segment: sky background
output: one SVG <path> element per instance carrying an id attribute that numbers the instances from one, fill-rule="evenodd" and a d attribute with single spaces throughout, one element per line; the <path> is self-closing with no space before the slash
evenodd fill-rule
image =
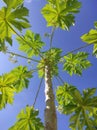
<path id="1" fill-rule="evenodd" d="M 54 47 L 58 47 L 63 49 L 63 55 L 70 51 L 85 45 L 86 44 L 82 42 L 80 38 L 83 34 L 88 32 L 91 28 L 94 28 L 93 24 L 97 19 L 97 0 L 79 0 L 82 2 L 82 6 L 79 13 L 76 16 L 76 22 L 75 26 L 71 27 L 70 31 L 66 31 L 59 29 L 56 30 L 55 33 L 53 40 L 53 45 Z M 16 120 L 16 116 L 20 111 L 23 108 L 28 104 L 31 105 L 33 104 L 35 97 L 39 84 L 38 76 L 36 73 L 33 78 L 32 78 L 28 89 L 20 93 L 15 95 L 15 100 L 13 105 L 7 105 L 6 108 L 1 111 L 0 112 L 0 130 L 8 130 L 8 128 L 12 126 Z M 59 71 L 61 76 L 64 81 L 75 86 L 80 90 L 82 90 L 89 87 L 97 87 L 97 60 L 96 58 L 92 56 L 92 46 L 90 46 L 82 50 L 82 51 L 86 51 L 90 53 L 89 58 L 89 59 L 93 65 L 93 66 L 88 69 L 84 71 L 82 76 L 75 76 L 70 77 L 67 73 L 62 71 L 62 67 L 61 66 Z M 46 22 L 40 13 L 41 8 L 46 4 L 45 0 L 25 0 L 25 5 L 30 11 L 30 17 L 29 19 L 32 26 L 32 31 L 36 33 L 40 33 L 41 36 L 43 41 L 48 45 L 45 49 L 44 47 L 45 51 L 49 44 L 49 39 L 44 37 L 44 33 L 48 32 L 49 34 L 51 31 L 51 27 L 47 28 L 46 26 Z M 9 63 L 8 57 L 9 59 L 9 55 L 5 55 L 1 53 L 0 54 L 0 74 L 8 72 L 15 67 L 22 64 L 23 65 L 27 65 L 27 61 L 23 59 L 19 58 L 18 59 L 18 63 L 14 64 L 10 62 Z M 44 94 L 44 83 L 42 83 L 42 85 L 37 101 L 35 105 L 35 108 L 40 110 L 40 114 L 39 115 L 43 122 L 44 114 L 44 110 L 45 106 L 44 99 L 45 101 Z M 58 130 L 71 130 L 68 128 L 69 122 L 69 117 L 61 114 L 57 112 L 58 116 Z M 14 47 L 9 49 L 18 53 L 23 54 L 17 50 L 18 45 L 16 41 L 14 41 L 13 46 Z M 56 79 L 55 80 L 54 78 L 53 83 L 55 89 L 58 85 L 62 85 L 58 83 Z M 0 4 L 0 8 L 2 5 L 2 0 L 1 0 Z M 33 64 L 34 68 L 37 64 Z"/>

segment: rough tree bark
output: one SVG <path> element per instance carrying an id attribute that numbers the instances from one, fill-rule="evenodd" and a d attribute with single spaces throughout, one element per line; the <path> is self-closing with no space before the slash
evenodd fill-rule
<path id="1" fill-rule="evenodd" d="M 57 130 L 57 121 L 56 110 L 55 106 L 54 97 L 52 85 L 52 81 L 50 72 L 50 68 L 47 64 L 47 66 L 45 66 L 45 100 L 46 104 L 45 113 L 45 126 L 44 130 Z"/>

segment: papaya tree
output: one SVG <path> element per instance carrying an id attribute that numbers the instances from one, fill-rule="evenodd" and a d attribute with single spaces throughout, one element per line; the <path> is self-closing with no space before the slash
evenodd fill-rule
<path id="1" fill-rule="evenodd" d="M 36 93 L 34 102 L 32 102 L 32 105 L 27 104 L 20 112 L 17 116 L 17 120 L 8 130 L 58 130 L 57 110 L 64 115 L 69 115 L 70 119 L 69 129 L 74 130 L 97 130 L 97 103 L 96 88 L 88 88 L 81 91 L 74 85 L 72 85 L 63 80 L 60 74 L 61 67 L 63 72 L 67 72 L 70 76 L 75 75 L 81 76 L 84 70 L 92 66 L 92 64 L 89 60 L 89 53 L 81 50 L 83 48 L 93 45 L 93 56 L 97 56 L 97 22 L 94 22 L 94 28 L 85 34 L 81 36 L 82 41 L 87 43 L 86 45 L 73 50 L 68 52 L 64 54 L 64 49 L 56 47 L 54 40 L 54 35 L 57 30 L 58 29 L 66 31 L 70 30 L 70 27 L 75 25 L 75 16 L 79 13 L 82 4 L 77 0 L 47 0 L 42 8 L 40 12 L 45 20 L 47 27 L 51 29 L 51 33 L 44 32 L 46 39 L 47 37 L 48 45 L 43 39 L 39 32 L 35 33 L 32 29 L 31 24 L 29 21 L 29 8 L 26 7 L 24 0 L 3 0 L 2 6 L 0 10 L 0 51 L 6 55 L 9 54 L 9 60 L 17 64 L 16 67 L 9 71 L 0 75 L 0 109 L 7 108 L 7 104 L 14 104 L 14 95 L 18 94 L 24 90 L 24 89 L 29 88 L 30 83 L 34 76 L 38 73 L 38 78 L 40 79 L 40 83 L 38 89 Z M 45 102 L 44 115 L 44 119 L 43 123 L 39 115 L 39 110 L 37 110 L 35 106 L 43 81 L 44 82 Z M 27 61 L 26 65 L 19 63 L 17 56 Z M 55 79 L 59 82 L 58 86 L 55 90 L 54 87 L 53 80 Z M 15 52 L 14 45 L 16 42 L 18 47 L 17 53 Z M 10 51 L 11 49 L 12 47 L 13 51 Z"/>

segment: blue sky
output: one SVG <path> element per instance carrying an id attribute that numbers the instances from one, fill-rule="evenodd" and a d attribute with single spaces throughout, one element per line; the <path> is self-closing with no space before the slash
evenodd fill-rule
<path id="1" fill-rule="evenodd" d="M 53 41 L 53 45 L 54 47 L 58 47 L 63 49 L 63 54 L 65 54 L 70 51 L 82 46 L 86 44 L 82 42 L 80 38 L 83 34 L 88 32 L 92 27 L 93 29 L 93 24 L 97 19 L 97 0 L 79 0 L 82 2 L 82 6 L 79 13 L 76 16 L 76 22 L 75 26 L 71 27 L 70 31 L 66 31 L 59 29 L 56 30 Z M 25 90 L 19 94 L 15 95 L 15 100 L 13 105 L 7 105 L 7 107 L 1 111 L 0 112 L 0 130 L 8 130 L 8 128 L 12 125 L 13 125 L 16 120 L 16 116 L 20 111 L 23 107 L 24 108 L 27 104 L 32 105 L 35 97 L 36 92 L 38 88 L 39 83 L 38 79 L 38 75 L 36 74 L 31 80 L 29 88 Z M 92 47 L 93 46 L 82 49 L 82 51 L 86 51 L 90 53 L 89 60 L 92 62 L 93 66 L 83 72 L 83 74 L 81 77 L 73 75 L 71 78 L 66 72 L 62 72 L 61 67 L 60 70 L 60 74 L 63 80 L 71 84 L 76 86 L 78 89 L 82 90 L 88 87 L 97 87 L 97 59 L 94 57 L 92 57 Z M 44 33 L 47 32 L 51 32 L 51 28 L 47 28 L 46 26 L 46 22 L 45 21 L 40 13 L 41 8 L 45 5 L 45 1 L 43 0 L 35 0 L 29 1 L 31 0 L 25 0 L 25 5 L 30 11 L 30 19 L 29 19 L 32 26 L 32 28 L 31 28 L 33 32 L 40 33 L 43 41 L 47 44 L 47 48 L 50 41 L 46 38 L 44 38 Z M 8 72 L 16 66 L 21 64 L 26 65 L 27 61 L 23 59 L 22 61 L 19 57 L 18 60 L 19 62 L 15 64 L 11 63 L 8 59 L 8 55 L 3 55 L 5 54 L 0 53 L 0 74 L 7 72 Z M 44 84 L 43 82 L 35 107 L 36 108 L 40 110 L 40 115 L 39 115 L 43 122 L 45 103 L 44 105 Z M 70 130 L 68 127 L 69 123 L 68 119 L 70 118 L 66 116 L 58 113 L 58 130 Z M 17 47 L 19 46 L 15 40 L 14 43 L 13 48 L 9 48 L 12 50 L 15 50 L 15 52 L 18 52 Z M 58 87 L 58 82 L 54 79 L 54 88 Z M 2 6 L 1 2 L 0 6 Z"/>

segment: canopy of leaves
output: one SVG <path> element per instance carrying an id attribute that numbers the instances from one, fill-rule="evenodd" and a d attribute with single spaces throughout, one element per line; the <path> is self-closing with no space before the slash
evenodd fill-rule
<path id="1" fill-rule="evenodd" d="M 44 44 L 45 43 L 41 41 L 41 38 L 39 34 L 34 34 L 32 31 L 28 30 L 27 29 L 26 33 L 23 38 L 19 37 L 17 37 L 17 39 L 20 45 L 19 48 L 20 50 L 25 52 L 28 56 L 29 57 L 36 56 L 40 54 L 40 50 L 43 46 Z"/>
<path id="2" fill-rule="evenodd" d="M 71 53 L 66 56 L 64 56 L 65 61 L 64 66 L 64 70 L 65 70 L 71 75 L 75 74 L 82 75 L 83 68 L 84 69 L 85 69 L 91 66 L 91 65 L 90 61 L 87 60 L 88 54 L 89 53 L 81 52 L 76 53 L 78 54 L 73 54 Z"/>
<path id="3" fill-rule="evenodd" d="M 97 117 L 97 96 L 94 96 L 95 92 L 96 92 L 96 88 L 91 88 L 91 89 L 89 88 L 83 91 L 83 95 L 81 94 L 80 94 L 79 90 L 75 89 L 76 88 L 68 85 L 69 86 L 68 88 L 66 83 L 64 86 L 59 86 L 59 88 L 57 90 L 57 100 L 59 104 L 58 109 L 59 107 L 60 112 L 62 112 L 64 114 L 72 114 L 72 116 L 70 118 L 70 128 L 73 130 L 80 130 L 84 129 L 85 125 L 86 126 L 86 130 L 96 130 L 94 126 L 97 126 L 97 121 L 96 123 Z"/>
<path id="4" fill-rule="evenodd" d="M 12 104 L 13 102 L 14 97 L 13 99 L 14 95 L 14 94 L 16 90 L 15 91 L 14 85 L 13 85 L 16 79 L 16 78 L 13 74 L 9 73 L 7 74 L 3 74 L 5 75 L 0 76 L 0 109 L 4 108 L 5 107 L 7 103 Z"/>
<path id="5" fill-rule="evenodd" d="M 22 110 L 21 111 L 18 115 L 17 118 L 18 119 L 14 126 L 13 125 L 10 129 L 9 127 L 9 130 L 43 130 L 43 125 L 40 119 L 40 118 L 37 117 L 39 112 L 36 110 L 33 109 L 35 108 L 28 106 L 26 106 L 26 108 Z"/>
<path id="6" fill-rule="evenodd" d="M 75 21 L 74 18 L 75 20 L 74 14 L 79 12 L 79 8 L 81 7 L 81 3 L 79 2 L 77 1 L 79 0 L 48 0 L 48 3 L 43 7 L 42 12 L 43 15 L 47 22 L 47 26 L 51 26 L 60 27 L 62 29 L 68 30 L 71 25 L 74 25 Z"/>
<path id="7" fill-rule="evenodd" d="M 85 42 L 89 44 L 94 44 L 93 52 L 94 56 L 95 54 L 97 58 L 97 22 L 95 22 L 94 25 L 96 29 L 92 29 L 87 33 L 82 36 L 81 35 L 81 39 Z"/>
<path id="8" fill-rule="evenodd" d="M 41 59 L 40 62 L 37 67 L 38 67 L 39 78 L 40 76 L 41 78 L 44 74 L 45 70 L 45 66 L 49 66 L 50 68 L 51 76 L 58 75 L 58 63 L 61 57 L 60 55 L 62 51 L 62 50 L 57 48 L 53 48 L 45 52 L 43 52 L 43 57 L 45 57 Z"/>
<path id="9" fill-rule="evenodd" d="M 14 29 L 16 29 L 20 31 L 24 28 L 26 28 L 30 27 L 30 23 L 29 25 L 27 18 L 25 17 L 28 16 L 28 9 L 24 7 L 23 6 L 23 1 L 25 0 L 2 0 L 5 2 L 5 6 L 0 9 L 0 37 L 3 42 L 4 40 L 8 39 L 7 41 L 10 43 L 11 39 L 11 38 L 12 33 L 16 33 L 14 31 Z"/>
<path id="10" fill-rule="evenodd" d="M 28 88 L 29 82 L 29 78 L 33 77 L 32 76 L 32 72 L 30 70 L 29 72 L 26 66 L 19 66 L 15 68 L 10 72 L 16 77 L 16 81 L 14 83 L 14 87 L 16 88 L 16 92 L 20 92 L 21 91 L 25 88 Z"/>

